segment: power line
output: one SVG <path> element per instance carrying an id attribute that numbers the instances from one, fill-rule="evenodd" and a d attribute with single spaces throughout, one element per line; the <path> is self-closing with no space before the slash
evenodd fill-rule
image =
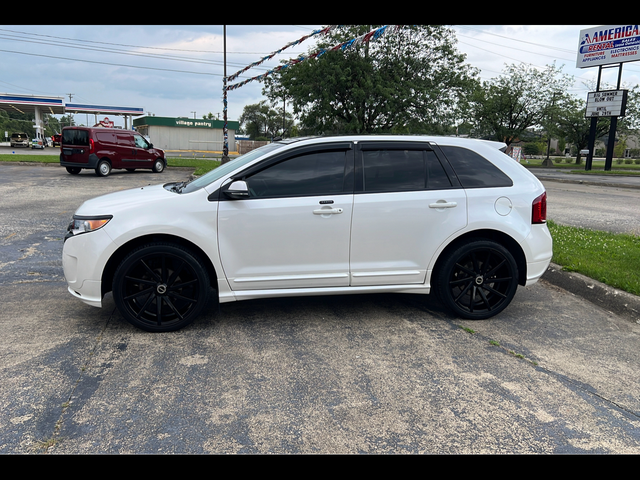
<path id="1" fill-rule="evenodd" d="M 182 49 L 167 47 L 159 47 L 143 46 L 127 44 L 113 43 L 71 38 L 25 32 L 21 32 L 7 29 L 0 29 L 2 31 L 10 32 L 25 35 L 37 36 L 77 42 L 81 42 L 105 45 L 109 45 L 125 47 L 149 49 L 186 52 L 195 53 L 206 53 L 221 54 L 224 52 L 217 50 L 202 50 Z M 241 54 L 262 55 L 266 52 L 228 52 L 226 53 Z M 302 53 L 300 52 L 292 52 L 295 53 Z"/>
<path id="2" fill-rule="evenodd" d="M 222 74 L 211 73 L 207 72 L 198 72 L 152 67 L 147 67 L 135 65 L 130 65 L 113 63 L 87 60 L 76 59 L 72 58 L 48 55 L 23 52 L 0 49 L 1 52 L 13 53 L 18 54 L 33 56 L 66 60 L 73 61 L 96 64 L 142 69 L 151 70 L 172 72 L 193 74 L 215 76 L 222 76 Z"/>
<path id="3" fill-rule="evenodd" d="M 190 58 L 184 58 L 153 54 L 149 53 L 133 52 L 128 51 L 104 49 L 96 47 L 87 47 L 72 45 L 60 44 L 42 41 L 18 38 L 18 39 L 7 37 L 6 35 L 0 34 L 0 39 L 4 39 L 26 43 L 31 43 L 49 45 L 60 47 L 79 49 L 83 50 L 104 52 L 108 53 L 141 57 L 153 58 L 155 59 L 181 61 L 191 63 L 198 63 L 208 65 L 213 65 L 222 66 L 222 61 L 205 60 Z"/>

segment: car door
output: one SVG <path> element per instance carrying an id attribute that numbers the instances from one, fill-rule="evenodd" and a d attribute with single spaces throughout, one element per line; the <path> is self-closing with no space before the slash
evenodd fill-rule
<path id="1" fill-rule="evenodd" d="M 150 167 L 155 159 L 153 155 L 150 153 L 149 148 L 150 148 L 149 144 L 143 136 L 134 132 L 133 137 L 134 142 L 135 162 L 137 167 Z"/>
<path id="2" fill-rule="evenodd" d="M 353 152 L 349 142 L 297 151 L 279 159 L 270 161 L 268 165 L 255 167 L 234 178 L 247 182 L 247 196 L 237 199 L 226 198 L 225 191 L 231 183 L 222 188 L 218 211 L 218 236 L 220 255 L 225 275 L 232 290 L 282 289 L 320 287 L 349 286 L 349 243 L 353 193 Z"/>
<path id="3" fill-rule="evenodd" d="M 467 225 L 467 208 L 465 191 L 460 187 L 448 165 L 443 166 L 429 144 L 416 142 L 363 142 L 356 153 L 355 188 L 350 253 L 351 286 L 417 284 L 424 283 L 428 264 L 438 247 L 449 237 Z"/>

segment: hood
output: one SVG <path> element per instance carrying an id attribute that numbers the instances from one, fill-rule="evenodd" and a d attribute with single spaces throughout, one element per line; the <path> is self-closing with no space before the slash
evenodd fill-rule
<path id="1" fill-rule="evenodd" d="M 134 209 L 144 212 L 147 204 L 154 204 L 176 198 L 176 194 L 168 191 L 161 185 L 150 185 L 132 189 L 124 190 L 111 193 L 91 199 L 83 203 L 75 213 L 77 215 L 112 215 L 123 210 Z"/>

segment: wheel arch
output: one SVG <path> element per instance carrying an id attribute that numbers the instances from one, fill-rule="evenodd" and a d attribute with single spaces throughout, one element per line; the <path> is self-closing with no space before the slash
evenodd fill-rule
<path id="1" fill-rule="evenodd" d="M 448 256 L 450 252 L 462 244 L 474 239 L 491 240 L 505 247 L 513 256 L 518 268 L 518 284 L 524 286 L 527 278 L 527 265 L 525 253 L 519 243 L 508 234 L 496 230 L 486 229 L 468 231 L 448 244 L 439 255 L 434 265 L 431 278 L 436 274 L 440 266 Z"/>
<path id="2" fill-rule="evenodd" d="M 154 242 L 163 242 L 180 246 L 188 249 L 195 254 L 202 263 L 208 273 L 211 287 L 217 291 L 217 275 L 214 267 L 208 256 L 200 247 L 186 239 L 177 236 L 166 234 L 152 234 L 135 238 L 126 243 L 118 248 L 109 259 L 102 273 L 101 281 L 102 297 L 112 289 L 113 278 L 116 270 L 127 254 L 137 247 Z"/>

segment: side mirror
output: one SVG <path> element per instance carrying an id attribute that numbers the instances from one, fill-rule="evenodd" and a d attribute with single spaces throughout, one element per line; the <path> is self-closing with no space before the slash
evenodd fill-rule
<path id="1" fill-rule="evenodd" d="M 247 185 L 245 181 L 240 180 L 236 180 L 231 183 L 225 191 L 224 189 L 224 193 L 228 198 L 235 199 L 241 199 L 249 197 L 249 190 Z"/>

